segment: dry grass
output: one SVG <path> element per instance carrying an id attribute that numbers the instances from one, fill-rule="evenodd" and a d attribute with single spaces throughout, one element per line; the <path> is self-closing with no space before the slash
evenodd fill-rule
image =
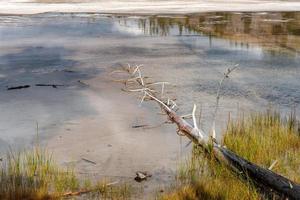
<path id="1" fill-rule="evenodd" d="M 91 199 L 130 199 L 132 192 L 132 188 L 125 184 L 109 186 L 105 182 L 93 183 L 89 180 L 83 181 L 78 179 L 72 169 L 62 169 L 56 166 L 51 156 L 46 150 L 36 147 L 31 150 L 17 153 L 9 153 L 4 160 L 0 164 L 0 199 L 6 199 L 10 200 L 15 199 L 59 199 L 64 194 L 68 192 L 77 191 L 92 190 L 92 192 L 85 194 L 84 198 Z M 265 113 L 259 113 L 253 114 L 248 117 L 241 116 L 237 121 L 229 121 L 223 140 L 223 144 L 241 156 L 251 161 L 267 168 L 276 160 L 277 163 L 272 170 L 300 183 L 300 133 L 299 124 L 293 112 L 288 118 L 282 118 L 277 112 L 269 111 Z M 178 170 L 178 183 L 175 191 L 166 195 L 160 197 L 161 199 L 188 200 L 198 199 L 237 200 L 244 199 L 255 200 L 262 199 L 261 195 L 258 193 L 253 184 L 239 178 L 224 166 L 217 162 L 212 155 L 204 154 L 200 148 L 194 147 L 192 159 Z"/>
<path id="2" fill-rule="evenodd" d="M 46 152 L 39 149 L 40 148 L 36 148 L 29 152 L 18 152 L 16 153 L 12 152 L 8 153 L 6 158 L 1 164 L 0 173 L 0 199 L 50 199 L 51 197 L 49 194 L 50 186 L 52 190 L 63 190 L 62 186 L 64 181 L 65 183 L 69 178 L 69 172 L 68 175 L 58 176 L 59 173 L 55 167 L 52 163 L 51 155 L 50 157 Z M 54 179 L 56 179 L 55 184 L 49 185 L 54 182 Z M 66 180 L 63 179 L 67 176 Z"/>
<path id="3" fill-rule="evenodd" d="M 242 115 L 238 120 L 229 122 L 223 139 L 223 143 L 229 149 L 251 161 L 267 168 L 276 160 L 277 164 L 271 169 L 299 183 L 300 179 L 300 138 L 298 124 L 294 112 L 288 118 L 283 118 L 276 112 L 270 110 L 265 113 L 257 113 L 245 118 Z M 264 198 L 258 193 L 253 184 L 239 178 L 224 166 L 215 161 L 210 155 L 206 155 L 199 149 L 195 147 L 192 158 L 185 166 L 181 167 L 178 173 L 178 185 L 174 191 L 160 198 L 163 199 L 222 199 L 234 200 L 244 199 L 255 200 Z"/>
<path id="4" fill-rule="evenodd" d="M 236 122 L 230 122 L 224 138 L 224 144 L 238 154 L 251 161 L 267 168 L 276 160 L 277 164 L 273 168 L 274 171 L 287 177 L 297 182 L 300 182 L 300 142 L 299 123 L 296 118 L 294 113 L 292 112 L 289 117 L 282 119 L 280 114 L 274 111 L 268 111 L 263 114 L 260 113 L 252 115 L 246 119 L 242 117 Z"/>
<path id="5" fill-rule="evenodd" d="M 37 147 L 31 150 L 16 153 L 12 152 L 8 153 L 4 161 L 0 162 L 0 199 L 13 200 L 17 200 L 21 199 L 32 200 L 60 199 L 64 197 L 66 193 L 81 191 L 91 191 L 84 195 L 90 199 L 129 199 L 131 194 L 131 187 L 124 184 L 108 185 L 106 181 L 102 181 L 94 184 L 89 180 L 82 181 L 77 177 L 72 169 L 62 169 L 55 165 L 50 154 L 45 150 Z"/>

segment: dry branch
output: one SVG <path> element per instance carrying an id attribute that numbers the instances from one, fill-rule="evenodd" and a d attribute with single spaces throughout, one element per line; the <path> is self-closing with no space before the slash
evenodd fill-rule
<path id="1" fill-rule="evenodd" d="M 58 197 L 63 197 L 78 196 L 89 193 L 94 192 L 100 189 L 97 187 L 89 189 L 84 189 L 77 191 L 63 193 L 63 194 Z M 105 187 L 111 186 L 116 184 L 120 182 L 116 181 L 111 183 L 106 184 L 102 185 Z"/>
<path id="2" fill-rule="evenodd" d="M 211 137 L 203 132 L 197 125 L 195 114 L 196 110 L 196 105 L 194 105 L 192 114 L 193 122 L 193 126 L 182 117 L 178 115 L 174 109 L 177 106 L 175 102 L 168 99 L 164 103 L 164 99 L 156 97 L 153 89 L 148 88 L 147 84 L 144 79 L 140 70 L 140 66 L 132 67 L 128 64 L 128 68 L 124 68 L 131 76 L 134 81 L 141 88 L 134 90 L 143 93 L 142 102 L 147 96 L 158 103 L 163 111 L 167 114 L 169 120 L 176 124 L 180 133 L 186 136 L 195 144 L 200 146 L 208 153 L 212 153 L 219 162 L 225 164 L 230 169 L 237 173 L 238 176 L 242 176 L 247 179 L 255 183 L 261 189 L 266 192 L 271 192 L 276 194 L 283 198 L 290 199 L 300 199 L 300 185 L 280 175 L 279 175 L 268 169 L 263 168 L 255 164 L 250 162 L 217 143 L 214 137 L 214 135 Z M 219 83 L 219 87 L 217 96 L 216 109 L 214 114 L 213 129 L 214 132 L 215 115 L 216 116 L 220 95 L 220 89 L 223 82 L 236 67 L 228 70 L 226 74 L 225 72 L 223 79 Z M 133 91 L 125 86 L 127 91 Z"/>

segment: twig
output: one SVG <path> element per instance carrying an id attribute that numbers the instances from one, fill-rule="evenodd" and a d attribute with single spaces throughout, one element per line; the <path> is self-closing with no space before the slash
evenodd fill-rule
<path id="1" fill-rule="evenodd" d="M 227 70 L 227 72 L 225 72 L 222 78 L 219 82 L 216 98 L 216 102 L 215 109 L 213 117 L 212 127 L 211 131 L 212 129 L 212 135 L 211 135 L 215 140 L 216 136 L 215 126 L 216 118 L 219 106 L 219 102 L 221 94 L 221 88 L 223 83 L 226 78 L 229 78 L 229 74 L 235 70 L 237 69 L 238 65 L 237 63 L 233 68 L 230 69 L 229 67 Z"/>
<path id="2" fill-rule="evenodd" d="M 156 97 L 151 91 L 147 91 L 144 89 L 144 93 L 159 104 L 161 108 L 167 115 L 169 119 L 177 125 L 177 134 L 186 136 L 197 145 L 203 148 L 204 152 L 208 153 L 216 158 L 219 162 L 223 163 L 230 169 L 235 172 L 239 178 L 241 174 L 245 179 L 251 179 L 259 187 L 263 189 L 269 188 L 268 192 L 269 191 L 275 192 L 279 194 L 279 196 L 288 198 L 289 199 L 300 199 L 300 185 L 284 177 L 269 170 L 259 166 L 241 157 L 228 149 L 225 146 L 219 145 L 215 139 L 211 140 L 202 130 L 197 127 L 195 114 L 196 110 L 195 104 L 192 112 L 194 125 L 192 125 L 186 121 L 181 117 L 173 110 L 169 107 L 171 102 L 168 98 L 167 104 L 163 102 L 163 100 Z M 227 73 L 225 73 L 223 79 L 220 81 L 217 96 L 217 100 L 216 104 L 215 115 L 217 114 L 221 87 L 222 83 L 228 76 L 237 66 L 232 69 L 228 69 Z M 144 88 L 146 87 L 138 80 L 138 84 Z M 215 122 L 212 124 L 215 125 Z M 213 129 L 215 128 L 213 125 Z"/>
<path id="3" fill-rule="evenodd" d="M 78 84 L 79 83 L 83 85 L 88 86 L 90 85 L 80 80 L 78 80 Z"/>
<path id="4" fill-rule="evenodd" d="M 165 108 L 169 111 L 171 111 L 171 109 L 164 103 L 160 100 L 155 97 L 149 93 L 145 91 L 146 94 L 154 100 L 156 101 Z"/>
<path id="5" fill-rule="evenodd" d="M 132 128 L 141 128 L 148 127 L 148 125 L 144 124 L 140 125 L 133 125 Z"/>
<path id="6" fill-rule="evenodd" d="M 194 128 L 198 129 L 198 128 L 195 115 L 196 109 L 196 107 L 197 109 L 196 104 L 194 104 L 192 114 L 192 116 Z"/>
<path id="7" fill-rule="evenodd" d="M 92 163 L 92 164 L 96 165 L 97 163 L 88 159 L 84 158 L 81 158 L 82 160 L 88 162 L 88 163 Z"/>
<path id="8" fill-rule="evenodd" d="M 271 166 L 267 169 L 272 170 L 278 162 L 278 160 L 276 160 L 270 165 Z"/>
<path id="9" fill-rule="evenodd" d="M 76 196 L 77 196 L 88 193 L 93 192 L 99 190 L 99 188 L 97 187 L 94 188 L 81 190 L 73 192 L 67 192 L 59 196 L 61 197 Z M 116 182 L 112 182 L 104 185 L 104 186 L 108 187 L 106 186 L 111 186 L 116 184 L 120 182 L 118 181 L 114 181 Z"/>

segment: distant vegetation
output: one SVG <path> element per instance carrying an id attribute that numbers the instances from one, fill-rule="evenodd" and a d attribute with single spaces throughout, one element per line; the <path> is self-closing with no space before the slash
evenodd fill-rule
<path id="1" fill-rule="evenodd" d="M 238 120 L 229 120 L 227 128 L 223 140 L 223 144 L 229 149 L 241 156 L 257 164 L 266 168 L 272 167 L 272 170 L 296 182 L 300 183 L 300 134 L 299 123 L 296 119 L 294 111 L 288 118 L 282 118 L 279 113 L 272 111 L 267 111 L 269 112 L 253 114 L 248 117 L 240 116 Z M 190 162 L 180 168 L 178 174 L 178 185 L 174 191 L 161 197 L 163 199 L 170 199 L 174 200 L 185 199 L 221 199 L 232 200 L 249 199 L 254 200 L 263 199 L 268 195 L 256 190 L 253 183 L 244 181 L 240 179 L 233 173 L 224 166 L 219 163 L 212 157 L 207 157 L 200 148 L 195 147 L 193 151 L 193 155 Z"/>

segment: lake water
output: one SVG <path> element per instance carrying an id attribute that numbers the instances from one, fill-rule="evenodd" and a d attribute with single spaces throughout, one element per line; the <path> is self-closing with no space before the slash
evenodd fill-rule
<path id="1" fill-rule="evenodd" d="M 64 137 L 65 132 L 73 132 L 68 126 L 83 123 L 80 119 L 85 118 L 87 124 L 94 119 L 112 119 L 106 123 L 119 126 L 111 122 L 116 120 L 125 127 L 129 119 L 130 125 L 118 132 L 132 133 L 131 124 L 141 123 L 140 117 L 134 115 L 141 108 L 156 110 L 155 106 L 145 103 L 139 108 L 139 95 L 130 100 L 126 99 L 127 93 L 110 95 L 110 90 L 121 91 L 115 83 L 108 81 L 109 73 L 119 65 L 127 64 L 143 64 L 144 73 L 159 81 L 167 81 L 174 83 L 177 87 L 168 88 L 172 97 L 176 98 L 182 114 L 190 113 L 194 102 L 201 107 L 201 123 L 205 130 L 209 130 L 215 103 L 215 97 L 218 87 L 218 82 L 228 68 L 239 64 L 238 68 L 223 85 L 219 112 L 217 120 L 219 135 L 227 120 L 230 112 L 234 117 L 238 112 L 263 111 L 271 104 L 285 113 L 300 103 L 300 12 L 270 13 L 258 12 L 256 13 L 209 13 L 180 16 L 111 16 L 81 13 L 74 14 L 54 13 L 22 16 L 4 15 L 0 17 L 0 151 L 4 152 L 10 144 L 19 148 L 32 143 L 38 129 L 39 135 L 47 141 L 56 136 Z M 155 168 L 174 171 L 176 160 L 182 152 L 182 146 L 172 128 L 161 128 L 153 131 L 154 136 L 149 134 L 130 136 L 145 140 L 138 159 L 151 169 Z M 136 158 L 132 153 L 136 150 L 132 145 L 138 141 L 125 139 L 119 142 L 127 143 L 121 150 L 111 151 L 120 156 L 105 166 L 113 166 L 119 164 L 118 172 L 122 174 L 122 159 L 130 159 L 125 166 L 139 169 L 140 165 L 131 166 Z M 161 143 L 155 155 L 148 154 L 147 148 L 157 143 Z M 159 123 L 155 113 L 151 113 L 152 117 L 147 118 L 146 123 Z M 32 87 L 16 90 L 8 90 L 6 88 L 29 84 Z M 103 122 L 94 120 L 94 132 L 100 129 Z M 36 86 L 36 84 L 58 84 L 57 88 Z M 121 156 L 127 145 L 132 147 L 125 157 Z M 131 102 L 133 109 L 125 109 L 127 100 Z M 73 146 L 61 143 L 62 151 L 73 151 L 62 146 Z M 116 138 L 104 139 L 106 149 L 107 141 L 114 142 Z M 98 102 L 100 98 L 106 98 L 105 105 Z M 90 129 L 81 128 L 76 131 L 85 132 Z M 119 106 L 123 108 L 114 111 L 113 117 L 111 111 Z M 161 151 L 164 156 L 155 157 Z M 85 166 L 81 165 L 81 169 L 90 170 Z M 55 149 L 60 149 L 53 141 Z M 100 139 L 97 145 L 104 143 Z M 115 173 L 114 169 L 106 173 Z M 157 183 L 163 183 L 160 178 Z M 87 82 L 90 86 L 82 83 Z"/>

